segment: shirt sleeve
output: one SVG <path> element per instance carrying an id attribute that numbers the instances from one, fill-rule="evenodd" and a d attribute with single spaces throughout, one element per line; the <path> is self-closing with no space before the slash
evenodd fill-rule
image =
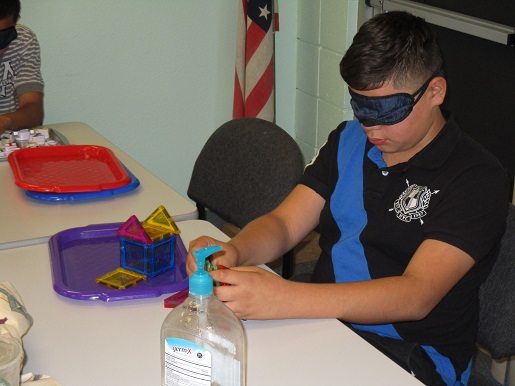
<path id="1" fill-rule="evenodd" d="M 441 197 L 424 226 L 425 238 L 440 240 L 461 249 L 472 257 L 476 262 L 491 254 L 496 247 L 504 231 L 508 206 L 508 176 L 504 169 L 498 164 L 492 162 L 483 164 L 471 162 L 467 170 L 454 180 L 446 195 Z"/>
<path id="2" fill-rule="evenodd" d="M 327 201 L 332 191 L 332 186 L 337 182 L 337 155 L 341 133 L 345 129 L 346 122 L 343 122 L 334 130 L 330 133 L 327 140 L 319 149 L 317 153 L 311 161 L 306 167 L 300 183 L 312 189 Z"/>
<path id="3" fill-rule="evenodd" d="M 43 93 L 44 88 L 44 84 L 41 73 L 41 67 L 40 46 L 36 36 L 33 32 L 27 29 L 26 37 L 23 39 L 23 43 L 19 53 L 19 66 L 15 84 L 14 87 L 15 94 L 18 96 L 28 92 L 38 92 Z"/>

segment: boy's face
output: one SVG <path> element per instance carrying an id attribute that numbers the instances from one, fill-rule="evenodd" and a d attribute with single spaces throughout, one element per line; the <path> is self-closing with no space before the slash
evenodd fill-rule
<path id="1" fill-rule="evenodd" d="M 0 19 L 0 56 L 4 54 L 7 50 L 9 45 L 11 42 L 14 35 L 13 34 L 12 29 L 16 23 L 13 16 L 11 16 L 6 18 Z"/>
<path id="2" fill-rule="evenodd" d="M 393 122 L 398 122 L 385 124 L 364 121 L 362 127 L 370 142 L 383 152 L 383 156 L 388 165 L 388 159 L 393 160 L 392 164 L 405 162 L 431 142 L 441 129 L 445 121 L 439 108 L 445 94 L 445 88 L 443 94 L 438 93 L 438 86 L 441 82 L 445 85 L 445 80 L 439 76 L 428 81 L 427 88 L 423 88 L 418 95 L 414 94 L 418 91 L 420 84 L 412 89 L 408 88 L 397 89 L 389 82 L 377 89 L 361 91 L 351 89 L 351 95 L 354 94 L 356 102 L 363 97 L 367 97 L 374 101 L 381 97 L 402 93 L 413 95 L 416 101 L 411 112 L 407 111 L 408 115 L 404 114 L 401 107 Z M 381 107 L 381 103 L 367 105 L 367 108 Z M 395 103 L 401 104 L 402 100 L 393 98 L 390 104 Z M 373 111 L 371 116 L 381 117 L 385 116 L 378 111 L 375 115 Z"/>

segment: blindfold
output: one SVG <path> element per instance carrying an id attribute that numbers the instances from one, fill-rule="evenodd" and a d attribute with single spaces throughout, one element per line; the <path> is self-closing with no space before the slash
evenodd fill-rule
<path id="1" fill-rule="evenodd" d="M 14 26 L 3 30 L 0 30 L 0 49 L 5 49 L 11 42 L 17 38 L 17 32 L 15 27 Z"/>
<path id="2" fill-rule="evenodd" d="M 388 125 L 393 125 L 402 121 L 408 117 L 416 103 L 419 101 L 427 89 L 430 82 L 435 76 L 431 76 L 414 94 L 402 93 L 398 93 L 385 96 L 375 97 L 364 96 L 356 93 L 349 89 L 351 97 L 351 106 L 355 116 L 363 126 Z"/>

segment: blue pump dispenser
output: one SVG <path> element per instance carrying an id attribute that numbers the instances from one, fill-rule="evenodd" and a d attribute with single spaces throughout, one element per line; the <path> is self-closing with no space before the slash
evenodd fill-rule
<path id="1" fill-rule="evenodd" d="M 195 256 L 197 265 L 197 271 L 190 276 L 189 281 L 189 293 L 193 295 L 200 296 L 205 296 L 209 295 L 213 293 L 213 280 L 211 276 L 205 269 L 205 259 L 212 254 L 221 250 L 223 248 L 220 246 L 209 246 L 193 252 Z"/>

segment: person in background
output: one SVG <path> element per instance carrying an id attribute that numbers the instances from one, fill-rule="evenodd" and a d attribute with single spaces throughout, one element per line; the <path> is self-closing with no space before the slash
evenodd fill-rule
<path id="1" fill-rule="evenodd" d="M 461 131 L 451 114 L 441 108 L 447 89 L 441 54 L 432 30 L 424 20 L 405 12 L 389 12 L 374 17 L 362 25 L 340 63 L 340 72 L 349 89 L 355 119 L 339 125 L 306 168 L 300 182 L 282 204 L 270 213 L 253 221 L 227 243 L 203 236 L 190 243 L 187 265 L 188 274 L 197 269 L 190 252 L 208 245 L 220 245 L 224 248 L 211 261 L 231 268 L 211 272 L 213 279 L 230 285 L 215 287 L 215 294 L 242 319 L 337 318 L 427 385 L 466 385 L 469 379 L 479 314 L 478 291 L 494 264 L 503 232 L 508 208 L 508 176 L 498 160 Z M 308 282 L 285 280 L 274 273 L 256 266 L 272 261 L 296 245 L 318 225 L 320 234 L 321 255 Z"/>
<path id="2" fill-rule="evenodd" d="M 17 23 L 20 17 L 20 0 L 1 0 L 0 5 L 0 134 L 8 130 L 15 130 L 33 127 L 43 123 L 43 94 L 44 84 L 40 69 L 40 47 L 35 34 L 28 28 Z"/>

